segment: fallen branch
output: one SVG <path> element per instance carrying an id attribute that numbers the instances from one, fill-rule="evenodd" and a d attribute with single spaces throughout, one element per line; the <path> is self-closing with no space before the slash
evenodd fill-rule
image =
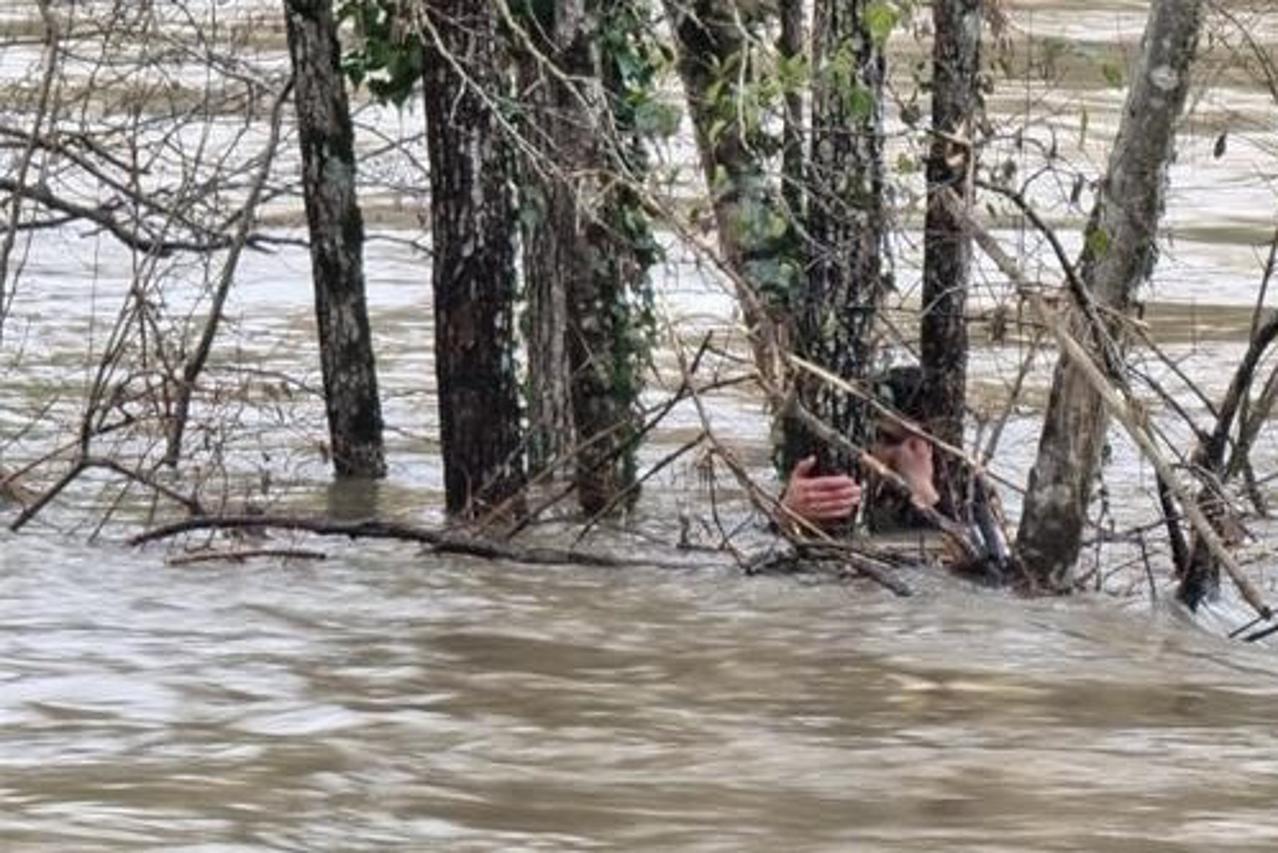
<path id="1" fill-rule="evenodd" d="M 222 561 L 243 562 L 249 559 L 260 558 L 326 560 L 328 555 L 323 552 L 300 549 L 250 549 L 246 550 L 227 551 L 207 550 L 170 558 L 167 563 L 172 566 L 180 566 L 208 562 Z"/>
<path id="2" fill-rule="evenodd" d="M 572 564 L 603 568 L 652 567 L 674 569 L 688 569 L 697 567 L 684 563 L 619 558 L 597 553 L 544 547 L 525 548 L 457 535 L 444 530 L 379 520 L 348 521 L 284 516 L 253 515 L 193 518 L 171 523 L 130 538 L 129 545 L 138 546 L 198 530 L 254 530 L 275 529 L 301 531 L 319 535 L 396 540 L 426 545 L 435 553 L 456 554 L 535 565 L 553 565 Z"/>
<path id="3" fill-rule="evenodd" d="M 814 565 L 830 562 L 838 563 L 837 575 L 841 578 L 859 575 L 878 583 L 899 597 L 911 597 L 914 591 L 891 572 L 897 566 L 857 549 L 849 543 L 837 542 L 823 543 L 795 547 L 785 553 L 766 553 L 748 561 L 747 574 L 783 573 L 788 574 L 805 571 Z"/>

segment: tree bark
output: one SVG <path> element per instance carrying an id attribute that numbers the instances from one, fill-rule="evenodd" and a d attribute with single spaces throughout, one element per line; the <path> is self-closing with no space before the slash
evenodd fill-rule
<path id="1" fill-rule="evenodd" d="M 607 176 L 627 166 L 627 129 L 608 104 L 624 95 L 621 82 L 613 77 L 614 64 L 602 56 L 603 28 L 619 10 L 616 0 L 590 4 L 577 0 L 560 0 L 556 34 L 560 49 L 560 66 L 576 86 L 559 85 L 560 111 L 564 119 L 555 125 L 557 147 L 580 172 L 563 191 L 557 211 L 560 240 L 569 248 L 565 270 L 572 408 L 578 442 L 574 478 L 579 504 L 586 513 L 593 515 L 615 505 L 619 496 L 637 497 L 632 444 L 637 427 L 635 413 L 639 392 L 640 350 L 633 346 L 635 308 L 627 297 L 641 287 L 647 273 L 622 219 L 626 209 L 639 209 L 627 188 Z"/>
<path id="2" fill-rule="evenodd" d="M 930 201 L 926 216 L 920 348 L 925 390 L 926 426 L 932 433 L 953 446 L 963 446 L 968 349 L 967 327 L 964 316 L 969 286 L 972 255 L 971 238 L 937 195 L 950 188 L 970 207 L 973 196 L 971 135 L 981 104 L 978 82 L 983 0 L 933 0 L 933 14 L 932 139 L 926 167 Z M 953 491 L 951 506 L 958 508 L 964 503 L 955 499 L 965 491 L 960 475 L 961 466 L 949 466 L 935 477 L 939 487 Z M 950 458 L 940 453 L 936 460 L 944 466 Z"/>
<path id="3" fill-rule="evenodd" d="M 806 286 L 801 302 L 795 347 L 806 359 L 847 380 L 863 379 L 873 371 L 876 348 L 872 330 L 879 305 L 888 282 L 885 267 L 888 254 L 884 205 L 883 110 L 884 56 L 871 34 L 866 18 L 867 0 L 819 0 L 815 5 L 812 128 L 807 224 L 810 261 Z M 865 445 L 868 427 L 865 407 L 855 396 L 807 376 L 799 382 L 799 396 L 808 410 L 858 445 Z M 852 471 L 856 458 L 819 440 L 800 422 L 788 419 L 782 465 L 786 471 L 797 461 L 815 451 L 828 471 Z"/>
<path id="4" fill-rule="evenodd" d="M 353 132 L 331 0 L 285 0 L 288 45 L 296 80 L 295 97 L 324 390 L 333 464 L 338 477 L 383 477 L 386 472 L 383 439 L 383 425 L 371 331 L 366 304 L 363 262 L 364 225 L 356 194 Z"/>
<path id="5" fill-rule="evenodd" d="M 436 366 L 447 511 L 475 516 L 519 494 L 524 484 L 518 387 L 514 364 L 513 301 L 516 289 L 513 234 L 515 226 L 506 152 L 489 99 L 503 84 L 496 19 L 485 0 L 436 0 L 426 6 L 429 35 L 424 46 L 424 96 L 430 164 Z"/>
<path id="6" fill-rule="evenodd" d="M 663 0 L 678 48 L 678 67 L 698 145 L 703 172 L 711 196 L 720 250 L 729 266 L 754 288 L 754 293 L 740 295 L 743 318 L 750 333 L 757 365 L 770 378 L 774 372 L 762 340 L 786 340 L 788 302 L 802 275 L 792 249 L 793 229 L 766 169 L 762 154 L 752 138 L 762 130 L 738 110 L 744 86 L 751 82 L 746 28 L 752 21 L 752 14 L 743 3 L 714 0 Z"/>
<path id="7" fill-rule="evenodd" d="M 1096 304 L 1122 314 L 1130 309 L 1137 289 L 1148 277 L 1156 260 L 1156 229 L 1163 210 L 1167 168 L 1173 153 L 1175 127 L 1184 107 L 1201 22 L 1203 0 L 1165 0 L 1151 5 L 1143 41 L 1104 182 L 1085 234 L 1085 247 L 1079 266 L 1080 276 Z M 1057 363 L 1034 468 L 1031 472 L 1016 548 L 1027 568 L 1044 584 L 1067 587 L 1079 552 L 1087 508 L 1098 469 L 1107 424 L 1101 397 L 1077 365 L 1063 355 Z M 1102 338 L 1119 339 L 1121 324 L 1109 322 L 1104 330 L 1089 327 L 1081 311 L 1075 311 L 1072 324 L 1075 337 L 1089 341 L 1094 349 L 1104 346 Z"/>
<path id="8" fill-rule="evenodd" d="M 528 466 L 530 475 L 559 477 L 567 454 L 573 448 L 575 431 L 571 406 L 570 375 L 567 353 L 567 289 L 560 272 L 563 268 L 551 209 L 557 183 L 547 166 L 559 161 L 548 128 L 556 118 L 555 86 L 544 68 L 542 57 L 554 51 L 553 45 L 537 34 L 549 31 L 550 21 L 538 21 L 538 29 L 529 28 L 528 35 L 540 55 L 524 49 L 518 57 L 519 100 L 525 107 L 526 140 L 533 151 L 521 157 L 519 195 L 525 306 L 523 328 L 526 338 L 528 370 L 526 399 Z M 560 464 L 552 471 L 548 469 L 558 459 Z"/>
<path id="9" fill-rule="evenodd" d="M 803 221 L 805 208 L 805 189 L 806 153 L 804 149 L 805 135 L 805 101 L 802 91 L 798 88 L 785 92 L 783 122 L 782 186 L 781 193 L 790 221 Z M 807 52 L 807 38 L 804 21 L 804 0 L 780 0 L 781 31 L 777 49 L 783 58 L 794 61 L 804 58 Z"/>
<path id="10" fill-rule="evenodd" d="M 522 71 L 526 89 L 535 92 L 534 133 L 543 162 L 534 188 L 536 211 L 524 220 L 537 241 L 530 245 L 525 267 L 530 295 L 530 382 L 533 406 L 547 420 L 535 428 L 561 451 L 573 451 L 573 478 L 579 504 L 589 514 L 623 506 L 620 495 L 635 496 L 633 454 L 641 347 L 633 347 L 637 330 L 633 296 L 646 280 L 646 265 L 625 225 L 625 213 L 638 211 L 637 201 L 614 173 L 633 170 L 629 153 L 633 140 L 617 105 L 627 95 L 607 52 L 612 41 L 624 38 L 623 3 L 556 0 L 529 35 L 537 56 L 525 59 Z"/>

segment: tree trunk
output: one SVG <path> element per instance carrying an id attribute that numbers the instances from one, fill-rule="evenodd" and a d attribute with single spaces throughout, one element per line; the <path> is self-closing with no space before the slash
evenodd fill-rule
<path id="1" fill-rule="evenodd" d="M 1193 456 L 1193 467 L 1199 476 L 1208 479 L 1195 498 L 1199 508 L 1217 533 L 1222 533 L 1231 514 L 1223 486 L 1228 439 L 1243 403 L 1249 392 L 1256 372 L 1265 353 L 1278 337 L 1278 314 L 1270 314 L 1267 320 L 1257 328 L 1218 411 L 1217 423 L 1211 433 L 1202 438 Z M 1220 563 L 1201 536 L 1196 536 L 1177 591 L 1177 597 L 1191 609 L 1196 609 L 1203 600 L 1218 593 L 1220 578 Z"/>
<path id="2" fill-rule="evenodd" d="M 1148 278 L 1156 260 L 1156 230 L 1163 209 L 1167 167 L 1172 157 L 1175 127 L 1184 105 L 1201 22 L 1203 0 L 1164 0 L 1151 5 L 1142 46 L 1107 172 L 1085 234 L 1085 247 L 1078 269 L 1096 304 L 1122 314 L 1130 308 L 1136 289 Z M 1047 585 L 1067 587 L 1078 555 L 1092 487 L 1097 474 L 1106 425 L 1101 398 L 1079 367 L 1062 355 L 1057 364 L 1035 465 L 1030 477 L 1016 548 L 1026 567 Z M 1073 333 L 1096 347 L 1094 331 L 1086 326 L 1080 312 L 1075 311 Z M 1120 323 L 1109 322 L 1108 334 L 1112 339 L 1121 335 Z"/>
<path id="3" fill-rule="evenodd" d="M 517 377 L 514 368 L 513 300 L 515 292 L 514 221 L 506 153 L 489 100 L 503 89 L 497 22 L 485 0 L 434 0 L 425 10 L 436 37 L 424 44 L 424 97 L 430 160 L 436 365 L 447 510 L 474 516 L 518 494 L 524 484 Z"/>
<path id="4" fill-rule="evenodd" d="M 867 0 L 817 0 L 814 22 L 813 96 L 809 191 L 807 206 L 810 264 L 799 317 L 796 349 L 808 359 L 847 379 L 865 378 L 873 371 L 876 349 L 872 328 L 887 281 L 884 268 L 888 253 L 883 195 L 884 190 L 882 89 L 884 80 L 884 57 L 866 22 Z M 799 383 L 800 399 L 809 411 L 860 446 L 866 443 L 867 421 L 865 407 L 856 397 L 807 377 Z M 787 469 L 799 459 L 816 451 L 826 471 L 852 471 L 855 461 L 848 453 L 823 445 L 798 421 L 788 420 L 782 466 Z"/>
<path id="5" fill-rule="evenodd" d="M 972 131 L 981 103 L 978 85 L 983 0 L 933 0 L 933 17 L 932 138 L 927 165 L 930 204 L 926 214 L 924 267 L 920 337 L 921 363 L 924 376 L 927 427 L 934 435 L 953 446 L 963 446 L 968 339 L 964 312 L 968 293 L 972 255 L 971 238 L 940 201 L 938 194 L 951 188 L 970 206 L 972 198 Z M 964 491 L 959 465 L 947 465 L 949 457 L 939 453 L 935 458 L 947 469 L 937 472 L 938 487 L 952 491 L 950 505 L 957 508 L 966 503 L 957 499 Z"/>
<path id="6" fill-rule="evenodd" d="M 799 88 L 785 92 L 783 117 L 782 194 L 788 219 L 793 222 L 800 222 L 804 220 L 805 202 L 804 178 L 806 169 L 804 96 Z M 807 54 L 807 46 L 804 22 L 804 0 L 780 0 L 781 31 L 777 50 L 783 59 L 800 62 Z"/>
<path id="7" fill-rule="evenodd" d="M 353 133 L 331 0 L 285 0 L 287 37 L 296 83 L 295 98 L 309 236 L 325 400 L 334 468 L 338 476 L 381 477 L 386 473 L 383 440 L 383 424 L 369 319 L 366 304 L 362 254 L 365 230 L 356 195 Z"/>
<path id="8" fill-rule="evenodd" d="M 624 5 L 613 1 L 588 5 L 580 0 L 557 0 L 535 27 L 534 57 L 525 58 L 522 72 L 526 90 L 533 92 L 535 133 L 530 134 L 542 160 L 535 185 L 526 197 L 536 205 L 524 219 L 526 231 L 534 237 L 524 264 L 530 292 L 530 384 L 536 408 L 547 420 L 537 428 L 562 451 L 574 450 L 573 473 L 579 504 L 589 514 L 628 503 L 618 499 L 634 495 L 633 441 L 642 349 L 634 347 L 637 321 L 634 296 L 646 281 L 647 266 L 628 228 L 626 214 L 641 214 L 631 191 L 609 176 L 639 166 L 630 155 L 633 140 L 622 106 L 627 94 L 607 51 L 625 36 Z"/>
<path id="9" fill-rule="evenodd" d="M 744 4 L 714 0 L 663 0 L 678 47 L 678 66 L 698 144 L 705 179 L 712 199 L 719 244 L 726 261 L 756 292 L 740 297 L 745 323 L 750 332 L 757 364 L 767 376 L 774 372 L 761 341 L 779 338 L 784 345 L 789 301 L 799 282 L 801 265 L 795 261 L 793 227 L 768 176 L 757 138 L 761 131 L 758 118 L 743 114 L 737 107 L 754 77 L 749 66 L 749 45 L 744 28 L 753 22 Z"/>
<path id="10" fill-rule="evenodd" d="M 573 417 L 579 444 L 574 475 L 579 504 L 588 515 L 631 502 L 636 497 L 633 452 L 642 350 L 633 346 L 637 332 L 634 302 L 631 298 L 646 280 L 647 265 L 641 260 L 635 234 L 628 232 L 626 213 L 639 214 L 638 201 L 624 184 L 612 181 L 607 175 L 633 166 L 628 123 L 617 104 L 624 102 L 625 93 L 612 57 L 606 55 L 604 28 L 619 29 L 622 4 L 613 0 L 590 5 L 578 0 L 560 0 L 556 25 L 561 67 L 576 86 L 559 85 L 561 121 L 555 125 L 557 148 L 581 174 L 561 189 L 557 211 L 560 239 L 569 248 L 563 273 L 567 284 L 568 342 Z"/>
<path id="11" fill-rule="evenodd" d="M 522 156 L 519 192 L 525 310 L 523 325 L 526 341 L 528 369 L 526 400 L 529 474 L 558 476 L 561 468 L 548 472 L 549 466 L 572 450 L 575 433 L 571 407 L 570 374 L 567 355 L 567 288 L 560 273 L 563 268 L 551 208 L 556 188 L 556 179 L 545 170 L 558 159 L 545 129 L 557 118 L 554 84 L 545 72 L 541 57 L 554 50 L 550 44 L 538 39 L 539 57 L 528 51 L 521 52 L 518 63 L 520 102 L 526 106 L 526 140 L 535 153 Z"/>

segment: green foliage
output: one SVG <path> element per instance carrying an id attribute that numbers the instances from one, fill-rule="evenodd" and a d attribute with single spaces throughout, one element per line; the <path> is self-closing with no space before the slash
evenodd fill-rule
<path id="1" fill-rule="evenodd" d="M 343 58 L 343 70 L 356 88 L 366 84 L 371 94 L 381 102 L 403 106 L 423 74 L 423 51 L 419 40 L 405 26 L 397 0 L 343 0 L 338 9 L 338 22 L 352 22 L 356 37 L 356 45 Z"/>
<path id="2" fill-rule="evenodd" d="M 1102 258 L 1109 250 L 1111 243 L 1111 237 L 1104 229 L 1098 226 L 1094 226 L 1088 230 L 1085 240 L 1085 247 L 1088 254 L 1095 259 Z"/>
<path id="3" fill-rule="evenodd" d="M 714 117 L 708 132 L 711 142 L 716 145 L 729 133 L 737 135 L 747 147 L 765 157 L 777 154 L 782 146 L 778 120 L 787 96 L 798 93 L 806 94 L 811 78 L 810 59 L 805 55 L 786 56 L 760 52 L 757 43 L 749 42 L 743 49 L 713 67 L 713 80 L 705 91 L 705 97 L 711 104 Z"/>
<path id="4" fill-rule="evenodd" d="M 642 180 L 649 172 L 648 141 L 674 136 L 681 117 L 679 109 L 659 95 L 658 82 L 675 61 L 671 50 L 654 35 L 654 11 L 648 0 L 600 0 L 598 34 L 600 74 L 609 97 L 611 118 L 623 141 L 623 149 L 616 154 L 633 180 Z M 619 184 L 612 189 L 601 215 L 611 238 L 621 244 L 622 252 L 602 251 L 597 257 L 610 301 L 607 308 L 613 333 L 610 357 L 610 387 L 614 400 L 633 411 L 638 408 L 645 370 L 650 365 L 656 334 L 655 299 L 648 271 L 665 257 L 642 199 L 630 186 Z M 634 448 L 624 454 L 625 480 L 634 479 Z"/>
<path id="5" fill-rule="evenodd" d="M 658 97 L 657 82 L 673 63 L 674 58 L 668 47 L 653 36 L 653 12 L 647 0 L 607 0 L 601 7 L 598 36 L 602 78 L 612 98 L 613 117 L 620 129 L 643 138 L 663 138 L 671 136 L 677 131 L 680 114 L 677 108 Z"/>
<path id="6" fill-rule="evenodd" d="M 842 113 L 854 122 L 864 122 L 870 119 L 876 106 L 874 94 L 861 84 L 859 77 L 859 59 L 856 47 L 850 40 L 844 40 L 829 58 L 824 70 L 823 81 L 836 98 L 840 99 Z"/>
<path id="7" fill-rule="evenodd" d="M 865 13 L 865 20 L 866 28 L 875 44 L 880 48 L 884 46 L 893 31 L 901 20 L 902 10 L 898 8 L 897 4 L 883 0 L 876 0 L 867 6 Z"/>

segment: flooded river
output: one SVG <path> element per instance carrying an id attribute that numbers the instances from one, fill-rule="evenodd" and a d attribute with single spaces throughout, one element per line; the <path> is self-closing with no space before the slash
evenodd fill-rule
<path id="1" fill-rule="evenodd" d="M 159 555 L 28 539 L 0 577 L 0 846 L 7 850 L 685 850 L 1264 851 L 1278 846 L 1277 662 L 1270 651 L 1241 649 L 1162 612 L 1086 600 L 1024 602 L 914 576 L 921 593 L 906 604 L 872 588 L 741 577 L 734 569 L 600 571 L 571 568 L 530 570 L 364 545 L 339 548 L 322 564 L 165 569 Z"/>
<path id="2" fill-rule="evenodd" d="M 0 504 L 0 851 L 629 850 L 752 851 L 1267 851 L 1278 849 L 1278 658 L 1273 647 L 1244 646 L 1224 636 L 1250 617 L 1230 595 L 1194 622 L 1167 603 L 1164 554 L 1151 589 L 1142 564 L 1089 548 L 1083 567 L 1097 569 L 1101 594 L 1031 601 L 971 587 L 933 571 L 902 570 L 915 596 L 902 600 L 869 582 L 746 576 L 721 552 L 675 548 L 686 527 L 700 544 L 717 542 L 706 519 L 712 498 L 747 542 L 768 541 L 725 476 L 712 496 L 698 470 L 683 465 L 649 486 L 631 530 L 601 530 L 587 546 L 653 563 L 625 570 L 523 565 L 420 553 L 411 545 L 276 537 L 266 545 L 320 550 L 326 558 L 176 565 L 170 545 L 131 549 L 122 540 L 146 523 L 147 503 L 106 476 L 77 484 L 18 535 L 7 530 L 16 508 Z M 323 434 L 322 407 L 303 390 L 317 384 L 306 253 L 295 247 L 245 255 L 210 370 L 214 378 L 250 377 L 242 393 L 280 403 L 239 413 L 235 434 L 195 433 L 192 453 L 217 454 L 228 507 L 439 523 L 442 500 L 435 431 L 429 292 L 423 256 L 391 229 L 368 245 L 369 289 L 388 424 L 390 478 L 376 487 L 332 486 L 316 437 Z M 1168 234 L 1147 318 L 1177 366 L 1218 397 L 1242 349 L 1273 214 L 1272 105 L 1254 85 L 1203 92 L 1173 171 Z M 73 438 L 96 363 L 137 261 L 105 235 L 54 228 L 21 245 L 21 278 L 0 355 L 0 466 L 12 469 Z M 1019 26 L 1100 52 L 1130 50 L 1143 3 L 1014 3 Z M 730 332 L 733 305 L 695 258 L 675 247 L 657 279 L 662 312 L 681 333 Z M 1021 92 L 1054 104 L 1073 159 L 1094 171 L 1102 164 L 1121 96 L 1088 78 L 1062 90 Z M 763 482 L 770 479 L 766 415 L 758 397 L 732 390 L 711 398 L 715 431 Z M 1117 434 L 1106 473 L 1115 526 L 1155 521 L 1152 472 Z M 1008 423 L 994 472 L 1021 483 L 1031 458 L 1050 353 Z M 974 406 L 995 411 L 1026 350 L 1016 336 L 974 354 Z M 649 465 L 686 441 L 700 425 L 691 409 L 676 409 L 643 452 Z M 1244 557 L 1271 601 L 1277 600 L 1273 527 L 1260 526 Z M 1013 223 L 999 232 L 1036 274 L 1051 272 L 1037 239 Z M 198 303 L 206 282 L 197 271 L 164 293 L 175 318 Z M 0 53 L 0 74 L 22 74 L 40 50 L 28 41 Z M 900 245 L 899 270 L 906 303 L 918 278 L 917 240 Z M 987 266 L 976 299 L 983 311 L 1007 296 Z M 1258 443 L 1258 469 L 1278 467 L 1278 436 L 1269 428 Z M 1072 246 L 1080 209 L 1052 210 Z M 0 27 L 22 20 L 22 4 L 0 1 Z M 1214 152 L 1222 121 L 1236 134 L 1221 157 Z M 61 470 L 47 465 L 27 485 L 45 488 Z M 102 507 L 119 500 L 120 516 L 96 530 Z M 1172 383 L 1168 366 L 1142 354 L 1150 373 Z M 1017 93 L 1001 88 L 995 105 L 1011 110 Z M 1085 108 L 1091 119 L 1086 139 L 1075 121 Z M 538 534 L 559 545 L 572 540 L 551 529 Z M 298 388 L 273 386 L 286 373 Z"/>

